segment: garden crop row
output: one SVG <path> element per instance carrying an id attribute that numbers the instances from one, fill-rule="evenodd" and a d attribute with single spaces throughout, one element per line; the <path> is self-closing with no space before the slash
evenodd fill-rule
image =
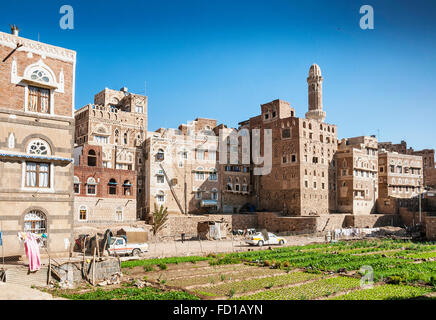
<path id="1" fill-rule="evenodd" d="M 257 279 L 246 280 L 222 284 L 194 290 L 194 293 L 210 296 L 231 296 L 242 293 L 251 292 L 264 289 L 270 289 L 274 287 L 284 286 L 298 283 L 310 280 L 321 278 L 323 275 L 300 272 L 290 272 L 290 273 Z"/>
<path id="2" fill-rule="evenodd" d="M 131 261 L 125 261 L 121 263 L 121 267 L 124 268 L 131 268 L 139 266 L 155 266 L 165 264 L 175 264 L 184 263 L 188 262 L 193 263 L 200 261 L 210 260 L 211 258 L 210 257 L 194 256 L 191 256 L 187 257 L 175 257 L 156 259 L 137 260 Z"/>
<path id="3" fill-rule="evenodd" d="M 338 292 L 350 290 L 359 287 L 360 283 L 358 279 L 346 277 L 338 277 L 334 278 L 324 279 L 292 287 L 268 290 L 250 295 L 242 296 L 234 299 L 243 300 L 308 300 L 331 295 Z"/>
<path id="4" fill-rule="evenodd" d="M 199 300 L 199 298 L 193 295 L 184 292 L 174 291 L 169 291 L 165 292 L 161 290 L 149 287 L 140 289 L 138 288 L 121 288 L 108 291 L 98 289 L 95 291 L 79 294 L 60 294 L 60 296 L 68 299 L 77 300 Z"/>
<path id="5" fill-rule="evenodd" d="M 204 268 L 194 268 L 178 270 L 171 270 L 163 272 L 154 272 L 147 274 L 147 279 L 156 279 L 163 276 L 168 280 L 172 280 L 176 281 L 181 280 L 191 281 L 194 277 L 200 279 L 204 277 L 212 277 L 226 273 L 233 272 L 247 272 L 253 269 L 249 266 L 241 265 L 227 265 L 225 266 L 214 267 Z"/>
<path id="6" fill-rule="evenodd" d="M 347 294 L 342 295 L 331 298 L 333 300 L 386 300 L 407 299 L 419 297 L 432 292 L 431 288 L 411 286 L 397 285 L 391 285 L 387 284 L 389 285 L 377 286 L 370 289 L 365 289 L 353 291 Z"/>
<path id="7" fill-rule="evenodd" d="M 212 284 L 225 281 L 238 281 L 250 278 L 259 277 L 281 273 L 284 273 L 284 271 L 276 270 L 272 269 L 252 267 L 248 267 L 248 269 L 241 270 L 230 273 L 213 274 L 205 275 L 197 277 L 188 277 L 170 280 L 168 281 L 168 285 L 180 287 L 185 287 L 199 285 Z M 191 275 L 188 271 L 187 276 Z"/>

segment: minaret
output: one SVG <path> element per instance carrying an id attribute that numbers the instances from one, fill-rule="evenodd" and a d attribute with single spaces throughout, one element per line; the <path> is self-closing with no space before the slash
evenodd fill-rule
<path id="1" fill-rule="evenodd" d="M 323 111 L 322 94 L 322 86 L 323 78 L 321 74 L 321 69 L 317 64 L 313 64 L 310 68 L 309 73 L 309 77 L 307 78 L 308 86 L 308 94 L 309 110 L 306 114 L 306 118 L 315 120 L 321 122 L 323 122 L 326 116 L 326 112 Z"/>

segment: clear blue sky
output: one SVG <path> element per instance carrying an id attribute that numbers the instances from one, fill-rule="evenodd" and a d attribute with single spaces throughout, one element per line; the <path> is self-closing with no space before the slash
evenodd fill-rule
<path id="1" fill-rule="evenodd" d="M 116 89 L 127 86 L 131 92 L 143 93 L 146 80 L 149 99 L 149 129 L 154 130 L 160 127 L 177 127 L 179 123 L 199 117 L 216 118 L 219 122 L 232 126 L 260 112 L 260 104 L 279 98 L 290 102 L 302 118 L 307 109 L 307 89 L 306 78 L 310 65 L 315 62 L 321 66 L 324 78 L 324 107 L 327 113 L 327 122 L 338 124 L 339 138 L 380 133 L 380 140 L 398 142 L 404 138 L 413 148 L 436 148 L 436 1 L 366 0 L 293 1 L 289 0 L 249 1 L 208 0 L 102 1 L 33 1 L 23 0 L 3 2 L 0 13 L 1 31 L 9 31 L 8 23 L 20 25 L 22 37 L 37 39 L 39 33 L 40 41 L 73 49 L 78 52 L 78 59 L 76 83 L 76 108 L 93 101 L 93 95 L 106 87 Z M 59 26 L 59 7 L 64 4 L 71 4 L 75 11 L 75 30 L 61 30 Z M 365 4 L 373 5 L 375 13 L 375 30 L 361 30 L 359 26 L 359 7 Z"/>

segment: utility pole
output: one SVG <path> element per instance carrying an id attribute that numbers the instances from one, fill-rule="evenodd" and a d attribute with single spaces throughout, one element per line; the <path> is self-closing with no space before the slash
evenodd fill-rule
<path id="1" fill-rule="evenodd" d="M 421 183 L 420 185 L 421 181 L 419 180 L 418 179 L 419 189 L 419 201 L 418 199 L 419 205 L 419 222 L 420 224 L 422 223 L 421 214 L 422 216 L 421 211 Z"/>

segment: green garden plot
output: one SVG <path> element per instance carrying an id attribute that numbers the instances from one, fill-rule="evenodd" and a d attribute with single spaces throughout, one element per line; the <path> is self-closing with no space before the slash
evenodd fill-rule
<path id="1" fill-rule="evenodd" d="M 301 272 L 291 272 L 287 274 L 268 277 L 257 279 L 252 279 L 228 283 L 197 289 L 193 291 L 194 293 L 209 296 L 223 297 L 224 296 L 231 296 L 238 294 L 255 291 L 290 285 L 298 283 L 321 278 L 322 275 L 313 274 Z"/>
<path id="2" fill-rule="evenodd" d="M 110 290 L 106 291 L 101 289 L 81 294 L 59 294 L 59 296 L 69 299 L 76 300 L 199 300 L 199 298 L 193 295 L 183 292 L 173 291 L 169 291 L 165 292 L 161 290 L 153 288 L 148 287 L 143 289 L 135 288 L 122 288 Z"/>
<path id="3" fill-rule="evenodd" d="M 261 277 L 271 275 L 283 274 L 285 272 L 281 270 L 263 268 L 253 267 L 247 267 L 228 273 L 222 272 L 226 269 L 223 269 L 219 272 L 210 273 L 206 275 L 195 277 L 191 277 L 191 275 L 188 271 L 186 274 L 187 277 L 177 279 L 173 279 L 168 281 L 168 285 L 179 287 L 186 287 L 202 285 L 210 284 L 210 285 L 221 282 L 228 281 L 239 281 L 250 278 Z"/>
<path id="4" fill-rule="evenodd" d="M 226 266 L 208 267 L 202 267 L 197 269 L 191 268 L 185 268 L 178 270 L 171 270 L 165 271 L 151 272 L 147 274 L 147 279 L 151 280 L 164 277 L 167 280 L 172 283 L 182 282 L 191 283 L 191 281 L 195 281 L 195 277 L 199 279 L 200 283 L 204 283 L 201 279 L 205 278 L 210 277 L 220 276 L 222 274 L 234 272 L 248 272 L 253 269 L 252 267 L 243 265 L 224 265 Z"/>
<path id="5" fill-rule="evenodd" d="M 408 299 L 420 297 L 432 292 L 432 288 L 398 285 L 383 285 L 381 286 L 376 286 L 370 289 L 366 289 L 353 291 L 349 293 L 331 298 L 333 300 L 387 300 Z"/>
<path id="6" fill-rule="evenodd" d="M 346 291 L 360 287 L 360 282 L 358 279 L 347 277 L 338 277 L 332 278 L 324 279 L 294 287 L 283 288 L 268 290 L 250 295 L 242 296 L 235 299 L 239 300 L 308 300 L 322 297 L 326 297 L 341 291 Z"/>

